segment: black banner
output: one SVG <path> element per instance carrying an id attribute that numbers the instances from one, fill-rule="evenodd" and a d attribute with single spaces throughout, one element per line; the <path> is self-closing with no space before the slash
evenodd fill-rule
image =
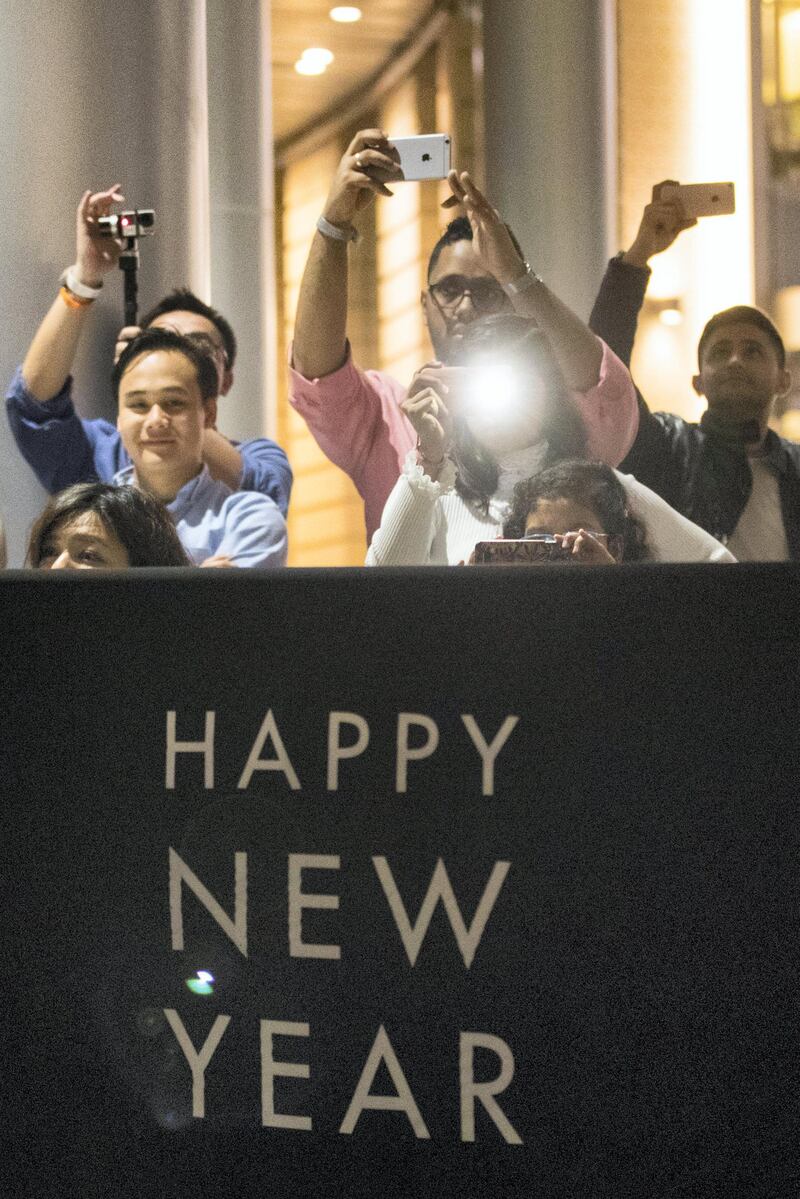
<path id="1" fill-rule="evenodd" d="M 0 580 L 4 643 L 3 827 L 4 1105 L 3 1195 L 468 1196 L 787 1196 L 800 1194 L 798 1039 L 798 569 L 791 567 L 654 567 L 371 571 L 83 576 L 10 574 Z"/>

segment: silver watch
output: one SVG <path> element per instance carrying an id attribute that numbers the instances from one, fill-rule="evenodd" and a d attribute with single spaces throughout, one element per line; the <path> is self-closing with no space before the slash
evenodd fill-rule
<path id="1" fill-rule="evenodd" d="M 535 273 L 527 260 L 524 264 L 525 268 L 525 273 L 519 278 L 501 285 L 503 289 L 509 296 L 513 297 L 527 290 L 535 284 L 542 282 L 541 278 Z"/>

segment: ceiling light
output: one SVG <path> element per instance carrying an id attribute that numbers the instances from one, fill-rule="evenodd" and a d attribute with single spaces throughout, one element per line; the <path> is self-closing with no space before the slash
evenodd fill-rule
<path id="1" fill-rule="evenodd" d="M 301 57 L 301 61 L 319 63 L 325 68 L 333 62 L 334 56 L 330 50 L 322 47 L 313 47 L 303 50 Z"/>
<path id="2" fill-rule="evenodd" d="M 361 9 L 355 6 L 345 5 L 340 5 L 331 9 L 329 15 L 332 20 L 341 23 L 351 23 L 356 22 L 362 18 L 362 13 Z"/>
<path id="3" fill-rule="evenodd" d="M 326 69 L 326 64 L 318 61 L 302 58 L 294 64 L 295 71 L 301 75 L 310 76 L 320 75 L 324 73 Z"/>

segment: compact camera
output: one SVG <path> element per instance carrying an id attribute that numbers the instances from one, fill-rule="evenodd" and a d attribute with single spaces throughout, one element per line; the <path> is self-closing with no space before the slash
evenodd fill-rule
<path id="1" fill-rule="evenodd" d="M 152 235 L 155 231 L 155 211 L 151 209 L 135 209 L 98 218 L 98 228 L 101 235 L 116 238 L 136 238 L 148 235 Z"/>

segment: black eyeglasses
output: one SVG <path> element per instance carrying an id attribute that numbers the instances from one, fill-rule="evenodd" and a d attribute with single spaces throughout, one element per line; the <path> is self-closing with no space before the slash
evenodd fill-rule
<path id="1" fill-rule="evenodd" d="M 478 312 L 485 314 L 497 313 L 509 307 L 510 301 L 500 285 L 493 278 L 449 275 L 429 286 L 429 291 L 437 304 L 444 311 L 451 310 L 457 307 L 466 295 L 470 296 L 474 309 Z"/>

